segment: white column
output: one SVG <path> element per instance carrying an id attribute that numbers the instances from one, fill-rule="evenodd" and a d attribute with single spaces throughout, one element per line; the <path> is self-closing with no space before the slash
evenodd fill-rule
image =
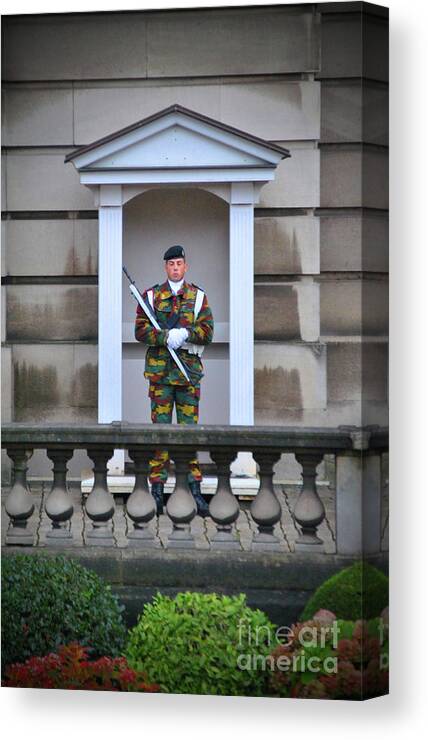
<path id="1" fill-rule="evenodd" d="M 254 206 L 254 188 L 252 183 L 232 183 L 231 188 L 230 216 L 229 229 L 230 251 L 229 334 L 230 400 L 230 425 L 254 425 L 254 419 Z M 237 460 L 232 466 L 232 471 L 238 475 L 255 475 L 255 464 L 250 453 L 240 453 Z"/>
<path id="2" fill-rule="evenodd" d="M 254 212 L 252 183 L 232 184 L 230 211 L 230 294 L 229 340 L 230 384 L 230 424 L 253 425 L 254 421 L 254 257 Z"/>
<path id="3" fill-rule="evenodd" d="M 98 325 L 98 423 L 107 423 L 122 419 L 122 209 L 121 186 L 100 186 L 99 222 L 99 263 L 98 308 L 99 312 Z M 109 472 L 119 474 L 124 472 L 124 451 L 118 449 L 109 463 Z"/>

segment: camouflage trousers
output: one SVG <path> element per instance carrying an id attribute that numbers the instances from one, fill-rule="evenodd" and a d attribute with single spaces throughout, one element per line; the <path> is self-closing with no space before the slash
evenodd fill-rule
<path id="1" fill-rule="evenodd" d="M 187 386 L 154 384 L 149 385 L 149 396 L 151 400 L 151 419 L 153 423 L 171 423 L 174 404 L 176 409 L 177 424 L 194 424 L 198 423 L 200 390 L 200 386 L 186 385 Z M 168 477 L 169 457 L 168 451 L 156 450 L 154 458 L 150 460 L 150 466 L 149 477 L 150 483 L 161 482 L 165 483 Z M 188 481 L 202 481 L 202 476 L 197 457 L 194 457 L 189 463 Z"/>

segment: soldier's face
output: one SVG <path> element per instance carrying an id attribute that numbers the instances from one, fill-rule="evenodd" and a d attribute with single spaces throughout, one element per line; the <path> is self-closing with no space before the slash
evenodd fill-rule
<path id="1" fill-rule="evenodd" d="M 165 268 L 168 278 L 173 281 L 176 282 L 181 280 L 187 270 L 188 266 L 183 258 L 177 258 L 165 261 Z"/>

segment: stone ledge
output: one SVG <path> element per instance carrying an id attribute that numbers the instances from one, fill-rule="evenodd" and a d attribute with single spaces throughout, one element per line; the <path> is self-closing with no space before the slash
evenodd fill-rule
<path id="1" fill-rule="evenodd" d="M 287 590 L 312 590 L 328 577 L 355 562 L 356 556 L 345 557 L 332 554 L 310 554 L 300 555 L 296 553 L 235 551 L 232 558 L 230 552 L 197 550 L 176 552 L 171 550 L 145 551 L 130 548 L 116 549 L 99 547 L 89 552 L 87 547 L 78 548 L 54 547 L 47 549 L 14 547 L 2 547 L 2 557 L 12 553 L 28 554 L 37 557 L 62 555 L 73 558 L 85 566 L 92 569 L 111 583 L 126 586 L 162 586 L 175 588 L 190 587 L 197 589 L 211 586 L 241 588 Z M 388 552 L 365 559 L 387 574 L 388 568 Z"/>
<path id="2" fill-rule="evenodd" d="M 88 548 L 51 548 L 42 551 L 38 548 L 2 548 L 3 558 L 11 553 L 24 552 L 36 557 L 42 555 L 53 556 L 60 554 L 73 558 L 109 582 L 113 591 L 125 607 L 124 617 L 128 627 L 134 626 L 146 603 L 150 602 L 158 592 L 171 597 L 182 591 L 214 592 L 229 595 L 245 593 L 248 605 L 253 608 L 262 609 L 275 624 L 283 626 L 297 621 L 307 601 L 319 585 L 330 576 L 355 562 L 356 558 L 323 554 L 301 555 L 289 553 L 234 552 L 232 558 L 230 552 L 208 551 L 142 551 L 101 548 L 88 552 Z M 382 553 L 367 560 L 388 574 L 388 553 Z"/>

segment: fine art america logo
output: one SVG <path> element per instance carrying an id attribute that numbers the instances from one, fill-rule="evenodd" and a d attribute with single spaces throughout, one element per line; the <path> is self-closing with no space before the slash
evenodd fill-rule
<path id="1" fill-rule="evenodd" d="M 296 633 L 294 627 L 281 626 L 274 630 L 267 625 L 252 627 L 247 618 L 240 618 L 238 625 L 238 645 L 242 652 L 238 655 L 237 662 L 238 667 L 243 670 L 265 670 L 289 672 L 301 672 L 333 674 L 338 672 L 338 656 L 329 654 L 322 656 L 322 649 L 327 647 L 337 652 L 340 636 L 340 625 L 337 619 L 327 624 L 302 624 Z M 261 653 L 257 653 L 257 647 L 266 645 L 274 647 L 279 644 L 286 648 L 296 644 L 296 637 L 301 649 L 289 655 L 282 653 L 277 655 Z M 388 653 L 381 650 L 379 657 L 379 670 L 388 670 Z M 385 639 L 383 619 L 380 619 L 378 624 L 379 640 L 379 647 L 383 645 Z M 311 654 L 312 650 L 315 650 L 321 654 Z M 246 648 L 251 651 L 245 653 Z"/>

